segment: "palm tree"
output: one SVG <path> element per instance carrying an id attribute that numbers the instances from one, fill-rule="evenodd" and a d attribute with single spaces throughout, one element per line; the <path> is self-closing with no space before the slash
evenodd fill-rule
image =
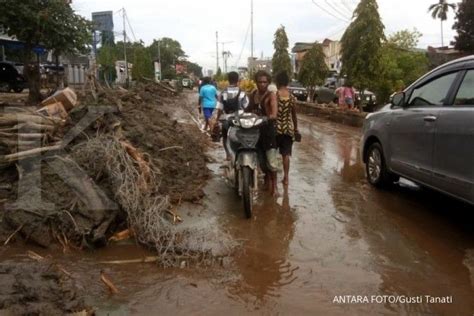
<path id="1" fill-rule="evenodd" d="M 431 11 L 433 19 L 439 18 L 441 21 L 441 46 L 444 46 L 443 29 L 443 21 L 447 20 L 447 14 L 450 8 L 454 10 L 456 7 L 456 5 L 452 3 L 449 3 L 445 0 L 439 0 L 439 2 L 435 4 L 430 5 L 428 11 L 429 12 Z"/>

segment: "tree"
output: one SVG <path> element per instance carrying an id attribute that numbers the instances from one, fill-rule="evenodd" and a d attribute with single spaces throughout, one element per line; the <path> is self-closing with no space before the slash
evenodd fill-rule
<path id="1" fill-rule="evenodd" d="M 28 102 L 35 103 L 41 100 L 40 86 L 39 67 L 38 63 L 33 61 L 33 48 L 41 44 L 54 51 L 58 51 L 68 52 L 83 48 L 88 41 L 89 25 L 85 19 L 75 14 L 71 6 L 69 1 L 29 0 L 22 1 L 10 0 L 2 0 L 2 13 L 0 16 L 0 24 L 9 36 L 14 36 L 20 41 L 24 42 L 23 58 L 25 66 L 24 72 L 29 84 L 29 95 Z"/>
<path id="2" fill-rule="evenodd" d="M 466 52 L 470 53 L 474 53 L 474 2 L 471 0 L 464 0 L 458 4 L 458 10 L 456 14 L 456 21 L 452 27 L 459 33 L 455 37 L 455 39 L 453 43 L 456 49 Z"/>
<path id="3" fill-rule="evenodd" d="M 164 37 L 158 40 L 154 40 L 148 49 L 150 50 L 150 56 L 157 56 L 159 51 L 160 56 L 162 75 L 162 79 L 175 79 L 176 75 L 175 64 L 181 59 L 187 57 L 184 51 L 183 51 L 179 42 L 171 38 Z"/>
<path id="4" fill-rule="evenodd" d="M 115 63 L 119 58 L 120 54 L 118 48 L 115 44 L 113 45 L 104 45 L 98 50 L 97 57 L 97 62 L 99 66 L 99 79 L 103 79 L 111 82 L 115 80 L 117 76 L 115 67 Z"/>
<path id="5" fill-rule="evenodd" d="M 422 35 L 416 29 L 412 31 L 404 30 L 400 31 L 390 36 L 386 42 L 384 42 L 381 52 L 381 68 L 378 81 L 374 89 L 376 93 L 378 102 L 383 103 L 389 100 L 389 97 L 393 92 L 402 90 L 426 72 L 428 68 L 429 61 L 425 53 L 416 50 L 419 39 Z"/>
<path id="6" fill-rule="evenodd" d="M 131 49 L 132 51 L 131 58 L 133 65 L 133 74 L 132 78 L 138 81 L 142 81 L 146 78 L 150 79 L 154 78 L 154 67 L 152 57 L 150 54 L 150 50 L 145 48 L 143 41 L 140 40 L 139 42 L 135 42 L 131 44 Z"/>
<path id="7" fill-rule="evenodd" d="M 450 8 L 454 10 L 456 7 L 456 5 L 452 3 L 449 3 L 445 0 L 439 0 L 439 2 L 431 5 L 429 7 L 428 12 L 431 12 L 432 14 L 433 19 L 439 18 L 441 22 L 441 46 L 444 46 L 443 29 L 443 21 L 447 21 L 447 14 Z"/>
<path id="8" fill-rule="evenodd" d="M 54 12 L 49 21 L 45 26 L 45 32 L 51 35 L 43 38 L 43 43 L 47 49 L 52 50 L 57 68 L 59 65 L 59 56 L 62 54 L 70 54 L 78 52 L 84 53 L 88 51 L 88 46 L 92 41 L 92 37 L 91 33 L 92 29 L 92 24 L 80 15 L 76 15 L 73 10 L 69 5 L 65 5 L 64 1 L 50 1 L 49 7 L 49 11 Z M 57 83 L 59 86 L 59 76 L 56 74 Z"/>
<path id="9" fill-rule="evenodd" d="M 379 14 L 376 0 L 361 0 L 355 10 L 353 15 L 354 19 L 345 32 L 341 40 L 341 46 L 342 54 L 341 58 L 342 64 L 342 73 L 346 74 L 350 82 L 361 91 L 363 97 L 364 89 L 374 89 L 377 83 L 381 68 L 381 55 L 382 43 L 385 38 L 384 31 L 384 27 Z"/>
<path id="10" fill-rule="evenodd" d="M 186 62 L 187 66 L 187 72 L 189 73 L 193 73 L 195 76 L 200 78 L 203 77 L 202 68 L 202 67 L 195 63 L 188 61 Z"/>
<path id="11" fill-rule="evenodd" d="M 298 75 L 298 79 L 304 86 L 309 87 L 310 100 L 313 100 L 314 93 L 316 85 L 322 85 L 329 71 L 328 67 L 325 62 L 325 56 L 321 44 L 315 43 L 309 51 L 304 55 L 300 71 Z"/>
<path id="12" fill-rule="evenodd" d="M 284 26 L 280 26 L 276 31 L 274 35 L 274 39 L 273 43 L 275 51 L 273 55 L 272 62 L 272 69 L 274 75 L 282 71 L 286 72 L 291 79 L 292 75 L 292 69 L 291 62 L 288 51 L 289 42 L 285 30 Z"/>

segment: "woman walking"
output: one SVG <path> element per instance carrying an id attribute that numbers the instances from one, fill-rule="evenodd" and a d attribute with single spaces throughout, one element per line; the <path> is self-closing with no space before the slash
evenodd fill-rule
<path id="1" fill-rule="evenodd" d="M 290 157 L 292 153 L 292 146 L 294 139 L 299 140 L 300 136 L 298 129 L 297 119 L 295 105 L 295 97 L 288 91 L 289 78 L 286 72 L 281 72 L 276 76 L 277 94 L 278 113 L 277 116 L 277 134 L 276 139 L 280 154 L 282 155 L 284 174 L 282 182 L 285 187 L 288 186 L 289 180 Z"/>

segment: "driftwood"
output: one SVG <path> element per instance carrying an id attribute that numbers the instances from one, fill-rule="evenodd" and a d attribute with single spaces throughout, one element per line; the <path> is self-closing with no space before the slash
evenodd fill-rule
<path id="1" fill-rule="evenodd" d="M 162 83 L 156 83 L 158 86 L 174 94 L 178 93 L 177 92 L 176 90 Z"/>
<path id="2" fill-rule="evenodd" d="M 43 139 L 46 135 L 47 134 L 39 133 L 12 133 L 4 132 L 0 131 L 0 139 L 6 137 L 4 138 L 27 139 Z"/>
<path id="3" fill-rule="evenodd" d="M 13 127 L 5 128 L 0 129 L 1 133 L 2 132 L 21 131 L 24 132 L 31 130 L 32 131 L 38 132 L 45 131 L 53 132 L 58 128 L 53 125 L 45 125 L 29 122 L 25 123 L 23 123 L 14 125 Z"/>
<path id="4" fill-rule="evenodd" d="M 0 116 L 0 126 L 11 126 L 16 125 L 20 123 L 32 123 L 44 125 L 60 125 L 64 124 L 64 121 L 60 119 L 42 116 L 37 114 L 33 114 L 17 113 L 16 114 L 8 113 Z"/>
<path id="5" fill-rule="evenodd" d="M 2 157 L 0 155 L 0 164 L 10 163 L 15 162 L 20 160 L 37 156 L 43 153 L 62 149 L 63 147 L 62 143 L 58 143 L 60 144 L 53 145 L 53 146 L 41 147 L 23 151 L 12 154 L 6 155 Z"/>
<path id="6" fill-rule="evenodd" d="M 117 288 L 109 279 L 104 273 L 105 272 L 101 272 L 101 280 L 108 288 L 113 294 L 115 294 L 119 293 L 119 290 Z"/>

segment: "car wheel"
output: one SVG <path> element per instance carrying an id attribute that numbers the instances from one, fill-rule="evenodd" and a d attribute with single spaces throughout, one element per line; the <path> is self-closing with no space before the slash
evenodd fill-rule
<path id="1" fill-rule="evenodd" d="M 0 82 L 0 92 L 9 92 L 10 90 L 10 86 L 9 84 L 4 82 Z"/>
<path id="2" fill-rule="evenodd" d="M 370 184 L 380 188 L 384 187 L 388 187 L 400 178 L 389 171 L 386 166 L 385 160 L 382 149 L 381 144 L 376 142 L 370 145 L 367 152 L 366 173 L 367 178 Z"/>
<path id="3" fill-rule="evenodd" d="M 24 89 L 21 87 L 12 87 L 12 90 L 16 93 L 21 93 Z"/>

